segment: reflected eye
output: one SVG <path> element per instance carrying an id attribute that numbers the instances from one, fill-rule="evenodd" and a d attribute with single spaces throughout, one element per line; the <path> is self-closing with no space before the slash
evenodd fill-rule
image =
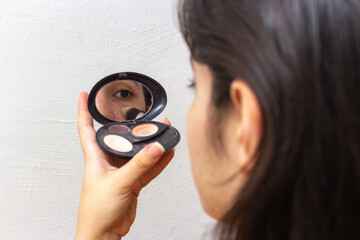
<path id="1" fill-rule="evenodd" d="M 130 91 L 126 90 L 118 90 L 120 91 L 116 92 L 114 96 L 120 98 L 124 99 L 129 98 L 133 95 Z"/>

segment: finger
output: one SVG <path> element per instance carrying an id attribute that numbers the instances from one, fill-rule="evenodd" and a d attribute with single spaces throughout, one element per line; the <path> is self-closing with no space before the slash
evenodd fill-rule
<path id="1" fill-rule="evenodd" d="M 165 168 L 170 162 L 174 156 L 174 150 L 172 150 L 162 157 L 160 161 L 145 175 L 141 178 L 142 187 L 145 187 L 148 183 L 159 175 Z"/>
<path id="2" fill-rule="evenodd" d="M 139 185 L 135 186 L 134 191 L 135 194 L 138 195 L 141 189 L 147 185 L 161 173 L 171 161 L 174 155 L 174 149 L 163 156 L 157 164 L 147 173 L 141 178 L 140 177 Z"/>
<path id="3" fill-rule="evenodd" d="M 81 92 L 79 97 L 78 108 L 78 128 L 80 139 L 81 145 L 83 149 L 85 157 L 85 161 L 91 158 L 96 158 L 105 157 L 101 155 L 103 154 L 96 141 L 96 134 L 94 129 L 93 120 L 88 110 L 87 104 L 88 94 L 85 92 Z"/>
<path id="4" fill-rule="evenodd" d="M 81 92 L 79 96 L 78 107 L 78 129 L 80 137 L 80 139 L 82 143 L 86 143 L 89 139 L 92 139 L 95 135 L 95 131 L 93 125 L 93 120 L 89 112 L 88 111 L 87 104 L 88 94 L 85 92 Z"/>
<path id="5" fill-rule="evenodd" d="M 136 181 L 137 181 L 153 167 L 160 159 L 165 149 L 160 143 L 156 142 L 148 145 L 139 152 L 127 163 L 121 168 L 117 172 L 117 178 L 121 180 L 118 181 L 125 186 L 123 187 L 132 187 Z"/>
<path id="6" fill-rule="evenodd" d="M 171 123 L 168 118 L 165 118 L 160 121 L 161 122 L 165 124 L 170 125 L 171 125 Z"/>

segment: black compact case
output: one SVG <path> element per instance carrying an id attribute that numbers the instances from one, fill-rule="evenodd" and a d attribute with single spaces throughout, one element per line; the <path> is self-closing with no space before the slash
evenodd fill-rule
<path id="1" fill-rule="evenodd" d="M 99 129 L 96 134 L 96 139 L 100 147 L 105 151 L 117 157 L 125 159 L 130 159 L 146 145 L 153 142 L 158 142 L 165 148 L 165 153 L 170 151 L 177 145 L 180 140 L 180 133 L 173 127 L 163 123 L 150 121 L 161 113 L 167 104 L 167 96 L 163 87 L 155 80 L 145 75 L 132 72 L 123 72 L 110 75 L 99 81 L 93 88 L 89 94 L 88 103 L 89 112 L 95 120 L 104 126 Z"/>

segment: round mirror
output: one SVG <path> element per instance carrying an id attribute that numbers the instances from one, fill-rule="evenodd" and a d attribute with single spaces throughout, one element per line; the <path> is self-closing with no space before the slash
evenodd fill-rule
<path id="1" fill-rule="evenodd" d="M 139 120 L 152 120 L 162 112 L 166 105 L 167 101 L 166 93 L 163 87 L 155 80 L 143 74 L 132 72 L 118 72 L 105 77 L 95 84 L 95 85 L 90 92 L 88 100 L 88 108 L 90 113 L 95 120 L 103 125 L 115 122 L 123 122 Z"/>
<path id="2" fill-rule="evenodd" d="M 148 112 L 152 105 L 153 101 L 152 95 L 146 86 L 136 81 L 123 79 L 113 81 L 106 84 L 98 91 L 96 95 L 95 102 L 96 107 L 100 114 L 109 119 L 113 121 L 127 121 L 141 118 L 143 116 Z"/>

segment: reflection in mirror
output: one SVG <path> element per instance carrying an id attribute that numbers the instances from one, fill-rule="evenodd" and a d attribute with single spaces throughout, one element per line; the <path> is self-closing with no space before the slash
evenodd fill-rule
<path id="1" fill-rule="evenodd" d="M 105 117 L 111 120 L 116 121 L 125 121 L 137 119 L 143 116 L 149 109 L 152 105 L 152 96 L 148 89 L 142 84 L 132 80 L 118 80 L 109 83 L 102 87 L 98 92 L 96 96 L 95 102 L 97 110 Z"/>

